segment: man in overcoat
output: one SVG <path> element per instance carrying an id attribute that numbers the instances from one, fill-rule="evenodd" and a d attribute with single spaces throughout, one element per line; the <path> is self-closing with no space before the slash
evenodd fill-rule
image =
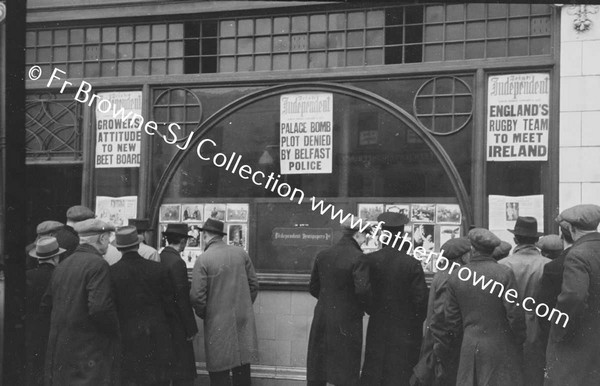
<path id="1" fill-rule="evenodd" d="M 499 261 L 499 263 L 508 267 L 513 271 L 517 284 L 520 303 L 527 297 L 534 297 L 538 290 L 544 266 L 552 260 L 542 255 L 535 245 L 543 234 L 537 231 L 537 221 L 535 217 L 519 216 L 516 221 L 514 230 L 508 230 L 514 234 L 514 241 L 516 245 L 511 255 Z M 527 336 L 523 345 L 524 367 L 524 381 L 529 386 L 542 386 L 544 381 L 544 353 L 545 349 L 542 345 L 538 319 L 533 309 L 525 312 L 525 318 L 527 329 Z"/>
<path id="2" fill-rule="evenodd" d="M 535 298 L 538 303 L 544 303 L 551 309 L 555 308 L 558 297 L 561 292 L 563 278 L 565 258 L 574 242 L 570 232 L 567 227 L 567 223 L 560 220 L 559 225 L 563 247 L 564 248 L 559 257 L 555 258 L 549 263 L 545 265 L 537 294 Z M 543 343 L 543 347 L 547 348 L 548 341 L 551 325 L 552 323 L 546 318 L 538 318 L 541 334 L 541 338 Z M 558 222 L 559 217 L 554 221 Z"/>
<path id="3" fill-rule="evenodd" d="M 600 220 L 600 205 L 580 205 L 567 209 L 560 214 L 558 219 L 559 223 L 564 221 L 572 236 L 574 243 L 565 257 L 562 287 L 556 306 L 559 311 L 567 315 L 568 319 L 563 315 L 554 313 L 546 355 L 547 371 L 544 385 L 551 386 L 600 385 L 600 234 L 596 231 Z"/>
<path id="4" fill-rule="evenodd" d="M 70 257 L 66 259 L 55 268 L 51 281 L 42 301 L 42 309 L 51 311 L 51 321 L 45 369 L 46 385 L 50 386 L 79 385 L 119 385 L 119 326 L 111 288 L 109 267 L 102 257 L 109 243 L 110 232 L 114 231 L 114 227 L 96 219 L 89 219 L 75 224 L 74 228 L 79 234 L 81 244 Z"/>
<path id="5" fill-rule="evenodd" d="M 65 249 L 60 248 L 55 237 L 43 236 L 38 239 L 35 248 L 28 253 L 31 257 L 40 261 L 37 267 L 26 272 L 26 294 L 25 335 L 27 365 L 26 370 L 26 385 L 31 386 L 42 386 L 44 382 L 44 364 L 50 327 L 50 317 L 48 313 L 40 311 L 41 300 L 48 287 L 53 271 Z"/>
<path id="6" fill-rule="evenodd" d="M 343 235 L 336 245 L 319 253 L 316 257 L 312 270 L 309 289 L 311 294 L 318 299 L 314 312 L 309 337 L 307 360 L 307 378 L 309 386 L 325 386 L 327 382 L 340 386 L 355 386 L 359 384 L 363 330 L 363 317 L 371 292 L 368 261 L 359 246 L 366 241 L 371 228 L 367 227 L 361 231 L 358 227 L 346 222 L 343 226 Z"/>
<path id="7" fill-rule="evenodd" d="M 526 329 L 523 310 L 514 302 L 507 301 L 504 292 L 517 287 L 514 275 L 509 268 L 496 262 L 491 256 L 492 252 L 500 243 L 500 239 L 491 232 L 482 228 L 474 228 L 467 234 L 472 246 L 472 251 L 469 263 L 453 272 L 447 282 L 447 300 L 444 308 L 445 320 L 434 319 L 432 328 L 436 331 L 447 331 L 443 335 L 435 336 L 434 351 L 443 368 L 449 359 L 454 341 L 462 334 L 462 340 L 456 385 L 507 386 L 524 386 L 522 370 L 522 344 L 525 339 Z M 484 290 L 481 284 L 474 285 L 473 280 L 484 276 L 483 282 L 490 282 Z M 502 285 L 494 285 L 494 281 Z M 500 291 L 504 291 L 499 298 Z"/>
<path id="8" fill-rule="evenodd" d="M 456 378 L 460 356 L 461 337 L 456 337 L 445 364 L 443 378 L 439 373 L 436 377 L 435 366 L 438 361 L 433 352 L 433 348 L 435 341 L 434 336 L 442 336 L 446 331 L 436 331 L 432 329 L 444 325 L 444 307 L 447 295 L 447 282 L 450 276 L 449 270 L 455 262 L 462 266 L 468 262 L 471 250 L 471 245 L 467 237 L 461 237 L 448 240 L 441 246 L 439 261 L 436 265 L 441 269 L 434 275 L 430 288 L 427 309 L 427 316 L 424 327 L 424 334 L 420 352 L 420 359 L 413 372 L 414 374 L 413 385 L 424 386 L 456 386 Z M 433 323 L 437 318 L 437 324 Z M 446 258 L 445 262 L 442 257 Z"/>
<path id="9" fill-rule="evenodd" d="M 207 364 L 211 386 L 229 386 L 233 377 L 233 385 L 246 386 L 251 385 L 250 364 L 258 361 L 258 343 L 253 305 L 258 293 L 258 280 L 252 263 L 246 251 L 241 247 L 226 244 L 223 240 L 224 223 L 215 219 L 208 219 L 201 228 L 205 249 L 195 263 L 192 276 L 191 301 L 196 314 L 204 320 L 204 340 Z"/>
<path id="10" fill-rule="evenodd" d="M 188 236 L 187 223 L 170 223 L 163 234 L 166 236 L 168 245 L 160 252 L 161 264 L 167 268 L 174 294 L 175 311 L 175 320 L 171 323 L 175 362 L 172 373 L 172 386 L 193 386 L 196 375 L 196 367 L 192 340 L 198 332 L 198 329 L 189 298 L 190 290 L 186 265 L 180 254 L 185 248 Z"/>
<path id="11" fill-rule="evenodd" d="M 428 294 L 423 269 L 420 262 L 403 251 L 398 249 L 389 242 L 383 244 L 383 248 L 367 255 L 372 293 L 372 299 L 368 310 L 369 318 L 366 341 L 365 359 L 361 374 L 361 386 L 408 386 L 412 371 L 418 360 L 422 334 L 422 324 L 426 315 Z M 382 223 L 382 230 L 390 235 L 402 234 L 405 225 L 410 221 L 403 213 L 384 212 L 376 220 Z"/>
<path id="12" fill-rule="evenodd" d="M 122 355 L 122 367 L 121 372 L 122 386 L 155 386 L 168 385 L 171 378 L 170 370 L 174 362 L 170 322 L 174 320 L 174 296 L 167 269 L 161 264 L 144 259 L 137 251 L 142 238 L 138 235 L 135 226 L 125 226 L 116 230 L 115 246 L 122 254 L 122 258 L 110 268 L 116 307 L 121 329 Z"/>

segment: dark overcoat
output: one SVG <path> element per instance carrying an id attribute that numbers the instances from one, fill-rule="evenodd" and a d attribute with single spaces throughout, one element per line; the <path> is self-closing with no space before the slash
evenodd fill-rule
<path id="1" fill-rule="evenodd" d="M 570 248 L 563 250 L 559 257 L 546 264 L 544 267 L 543 272 L 538 291 L 535 297 L 537 303 L 544 303 L 551 309 L 555 308 L 558 297 L 561 291 L 564 268 L 564 262 L 567 254 Z M 544 348 L 547 348 L 548 339 L 551 326 L 551 322 L 546 318 L 538 318 L 540 329 L 540 339 Z"/>
<path id="2" fill-rule="evenodd" d="M 547 366 L 547 377 L 544 385 L 551 386 L 600 385 L 600 233 L 595 232 L 586 235 L 575 241 L 565 258 L 562 288 L 556 306 L 559 311 L 565 313 L 569 318 L 568 322 L 564 328 L 565 316 L 561 317 L 558 325 L 554 316 L 546 354 Z"/>
<path id="3" fill-rule="evenodd" d="M 435 337 L 434 351 L 444 364 L 447 359 L 449 343 L 454 337 L 458 337 L 462 328 L 463 334 L 456 385 L 515 386 L 523 386 L 522 359 L 522 347 L 526 334 L 526 328 L 523 309 L 516 304 L 506 301 L 503 291 L 501 298 L 497 296 L 502 288 L 497 284 L 492 294 L 493 281 L 500 283 L 505 290 L 518 288 L 513 272 L 508 267 L 498 264 L 491 256 L 475 253 L 464 267 L 468 269 L 464 271 L 462 277 L 467 277 L 470 269 L 471 277 L 466 281 L 461 280 L 457 274 L 452 273 L 447 283 L 448 294 L 443 325 L 437 326 L 438 321 L 434 320 L 434 328 L 439 331 L 446 330 L 446 334 L 439 338 Z M 492 281 L 484 290 L 481 284 L 474 285 L 473 280 L 483 276 L 485 283 Z"/>
<path id="4" fill-rule="evenodd" d="M 207 372 L 219 372 L 243 365 L 258 362 L 258 343 L 253 304 L 257 296 L 259 284 L 254 268 L 249 256 L 243 248 L 227 244 L 218 236 L 209 241 L 204 253 L 198 258 L 194 266 L 190 296 L 193 307 L 197 315 L 204 320 L 204 340 Z"/>
<path id="5" fill-rule="evenodd" d="M 318 299 L 315 309 L 309 337 L 307 361 L 307 381 L 326 381 L 330 383 L 351 386 L 357 385 L 359 381 L 363 330 L 363 316 L 370 293 L 369 268 L 365 256 L 356 241 L 350 235 L 344 235 L 336 245 L 318 254 L 313 265 L 310 283 L 310 293 Z"/>
<path id="6" fill-rule="evenodd" d="M 445 330 L 435 330 L 445 325 L 445 319 L 444 308 L 447 301 L 447 282 L 450 276 L 447 270 L 438 271 L 433 277 L 429 293 L 427 309 L 427 315 L 424 327 L 423 339 L 420 351 L 420 356 L 418 364 L 414 367 L 414 374 L 419 381 L 419 386 L 452 386 L 456 385 L 456 378 L 460 357 L 460 346 L 462 342 L 462 330 L 460 331 L 461 335 L 453 339 L 452 345 L 449 349 L 444 366 L 444 377 L 436 377 L 435 372 L 435 367 L 437 359 L 433 351 L 435 341 L 434 337 L 439 337 L 445 335 Z"/>
<path id="7" fill-rule="evenodd" d="M 44 364 L 50 327 L 50 317 L 49 313 L 40 311 L 40 306 L 42 298 L 47 289 L 55 266 L 49 263 L 41 263 L 37 268 L 26 271 L 26 292 L 27 298 L 25 320 L 25 343 L 27 363 L 26 374 L 28 386 L 38 385 L 40 386 L 44 384 Z"/>
<path id="8" fill-rule="evenodd" d="M 372 294 L 372 301 L 368 308 L 369 318 L 366 341 L 365 360 L 361 375 L 361 384 L 365 386 L 397 386 L 408 385 L 414 367 L 418 360 L 422 334 L 422 325 L 427 309 L 427 288 L 421 263 L 404 252 L 390 246 L 386 246 L 380 250 L 367 255 L 369 265 Z"/>
<path id="9" fill-rule="evenodd" d="M 109 266 L 95 248 L 86 244 L 79 246 L 71 256 L 58 265 L 55 269 L 47 291 L 42 301 L 43 310 L 51 309 L 51 323 L 45 365 L 46 384 L 59 386 L 70 385 L 82 385 L 99 386 L 119 384 L 120 344 L 119 326 L 111 288 Z"/>
<path id="10" fill-rule="evenodd" d="M 171 379 L 170 371 L 174 361 L 170 322 L 174 320 L 174 296 L 167 270 L 163 265 L 144 259 L 135 251 L 124 253 L 121 259 L 110 267 L 113 289 L 121 331 L 122 353 L 122 362 L 121 379 L 125 382 L 130 381 L 140 385 L 144 385 L 167 381 Z"/>
<path id="11" fill-rule="evenodd" d="M 172 334 L 175 359 L 175 364 L 173 368 L 173 379 L 194 379 L 196 376 L 196 367 L 192 341 L 189 341 L 185 338 L 194 336 L 198 331 L 198 329 L 189 298 L 190 286 L 188 279 L 186 265 L 179 252 L 172 247 L 168 246 L 162 250 L 160 255 L 162 264 L 168 269 L 168 273 L 173 287 L 175 311 L 175 320 L 170 323 L 172 327 Z"/>

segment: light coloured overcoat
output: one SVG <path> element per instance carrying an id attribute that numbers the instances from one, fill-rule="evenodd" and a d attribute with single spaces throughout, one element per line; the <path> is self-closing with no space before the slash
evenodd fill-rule
<path id="1" fill-rule="evenodd" d="M 190 297 L 193 309 L 198 317 L 204 319 L 204 339 L 208 372 L 216 372 L 230 369 L 245 364 L 255 363 L 258 359 L 258 345 L 253 305 L 258 292 L 258 280 L 251 260 L 243 248 L 225 244 L 221 238 L 217 237 L 209 241 L 205 250 L 196 261 L 193 270 Z"/>
<path id="2" fill-rule="evenodd" d="M 538 249 L 533 245 L 522 244 L 514 248 L 512 255 L 500 260 L 499 263 L 508 267 L 513 271 L 516 280 L 519 297 L 521 304 L 525 298 L 530 297 L 534 298 L 539 290 L 545 264 L 552 262 L 551 260 L 541 255 Z M 534 311 L 535 307 L 527 306 L 533 310 L 529 311 L 525 310 L 525 319 L 527 330 L 527 335 L 523 346 L 524 362 L 528 364 L 524 368 L 525 383 L 529 386 L 539 386 L 543 385 L 544 379 L 544 352 L 546 348 L 543 344 L 543 341 L 538 319 Z"/>
<path id="3" fill-rule="evenodd" d="M 565 259 L 562 288 L 556 305 L 557 309 L 570 317 L 565 329 L 564 325 L 565 317 L 561 317 L 558 324 L 554 323 L 557 317 L 553 318 L 546 355 L 547 365 L 547 376 L 544 385 L 551 386 L 600 385 L 600 233 L 595 232 L 584 236 L 577 240 L 569 251 Z"/>

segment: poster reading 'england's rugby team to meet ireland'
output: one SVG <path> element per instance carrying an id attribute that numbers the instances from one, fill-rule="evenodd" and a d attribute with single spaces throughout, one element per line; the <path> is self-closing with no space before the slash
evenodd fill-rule
<path id="1" fill-rule="evenodd" d="M 487 161 L 548 161 L 548 149 L 550 80 L 548 73 L 530 73 L 528 74 L 496 75 L 488 77 L 487 126 Z"/>

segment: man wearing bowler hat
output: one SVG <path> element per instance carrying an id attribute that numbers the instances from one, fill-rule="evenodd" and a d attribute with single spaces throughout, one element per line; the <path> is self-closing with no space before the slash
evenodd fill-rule
<path id="1" fill-rule="evenodd" d="M 562 288 L 555 307 L 564 315 L 556 313 L 551 318 L 552 325 L 546 354 L 547 366 L 546 386 L 600 385 L 600 234 L 597 230 L 600 220 L 600 206 L 588 204 L 571 207 L 561 212 L 556 221 L 568 228 L 574 241 L 565 258 Z"/>
<path id="2" fill-rule="evenodd" d="M 34 248 L 29 252 L 29 256 L 39 261 L 37 268 L 31 269 L 26 272 L 26 299 L 25 330 L 27 366 L 26 373 L 28 386 L 42 386 L 44 382 L 44 363 L 50 327 L 50 318 L 48 313 L 40 312 L 41 299 L 47 288 L 54 270 L 59 261 L 59 257 L 67 250 L 60 248 L 55 236 L 43 236 L 38 239 Z"/>
<path id="3" fill-rule="evenodd" d="M 166 237 L 168 245 L 160 252 L 161 263 L 167 268 L 173 288 L 176 313 L 172 331 L 175 359 L 175 363 L 172 373 L 172 386 L 193 386 L 196 375 L 196 367 L 192 341 L 198 331 L 189 296 L 190 290 L 186 265 L 181 255 L 186 246 L 188 236 L 188 228 L 186 223 L 169 223 L 166 229 L 163 233 Z"/>
<path id="4" fill-rule="evenodd" d="M 379 238 L 383 245 L 382 249 L 367 255 L 372 293 L 372 299 L 368 311 L 370 315 L 366 340 L 365 359 L 361 375 L 361 384 L 365 386 L 408 386 L 413 367 L 418 363 L 422 332 L 422 324 L 426 316 L 428 293 L 422 266 L 420 262 L 392 245 L 392 235 L 403 234 L 404 226 L 410 221 L 406 215 L 392 212 L 385 212 L 378 216 L 377 221 L 382 223 L 382 234 Z M 388 238 L 387 243 L 383 243 L 385 234 Z"/>
<path id="5" fill-rule="evenodd" d="M 42 300 L 42 308 L 46 310 L 51 309 L 51 321 L 45 372 L 46 386 L 79 385 L 119 385 L 119 325 L 112 293 L 109 267 L 102 257 L 109 244 L 110 234 L 115 228 L 99 219 L 88 219 L 75 224 L 74 229 L 78 232 L 80 244 L 73 254 L 55 268 L 48 288 Z"/>
<path id="6" fill-rule="evenodd" d="M 194 265 L 192 278 L 191 301 L 197 315 L 204 320 L 204 340 L 207 366 L 211 386 L 227 386 L 231 385 L 246 386 L 251 385 L 250 364 L 258 361 L 258 344 L 253 305 L 258 293 L 258 281 L 252 262 L 244 249 L 238 246 L 228 245 L 223 241 L 224 231 L 224 223 L 210 217 L 201 228 L 205 249 Z"/>
<path id="7" fill-rule="evenodd" d="M 140 242 L 138 251 L 139 255 L 146 259 L 151 261 L 160 262 L 160 257 L 156 249 L 153 248 L 145 243 L 150 239 L 150 234 L 153 230 L 150 225 L 150 219 L 129 219 L 128 224 L 135 227 L 138 235 L 142 236 L 142 241 Z"/>
<path id="8" fill-rule="evenodd" d="M 498 261 L 509 268 L 514 272 L 519 293 L 519 299 L 520 303 L 527 297 L 534 297 L 539 288 L 544 265 L 552 261 L 542 255 L 535 245 L 543 234 L 538 231 L 538 225 L 535 217 L 525 217 L 519 216 L 516 221 L 514 230 L 509 230 L 514 236 L 515 247 L 511 255 Z M 525 384 L 532 386 L 542 386 L 544 381 L 544 349 L 539 328 L 539 323 L 534 308 L 530 311 L 526 310 L 525 317 L 527 329 L 527 338 L 523 345 Z"/>
<path id="9" fill-rule="evenodd" d="M 124 226 L 116 231 L 115 246 L 122 254 L 122 258 L 110 268 L 117 312 L 121 328 L 122 356 L 121 380 L 123 386 L 167 386 L 171 378 L 170 370 L 174 360 L 170 324 L 174 322 L 175 309 L 173 299 L 174 295 L 166 266 L 146 260 L 137 252 L 143 238 L 133 226 Z"/>

